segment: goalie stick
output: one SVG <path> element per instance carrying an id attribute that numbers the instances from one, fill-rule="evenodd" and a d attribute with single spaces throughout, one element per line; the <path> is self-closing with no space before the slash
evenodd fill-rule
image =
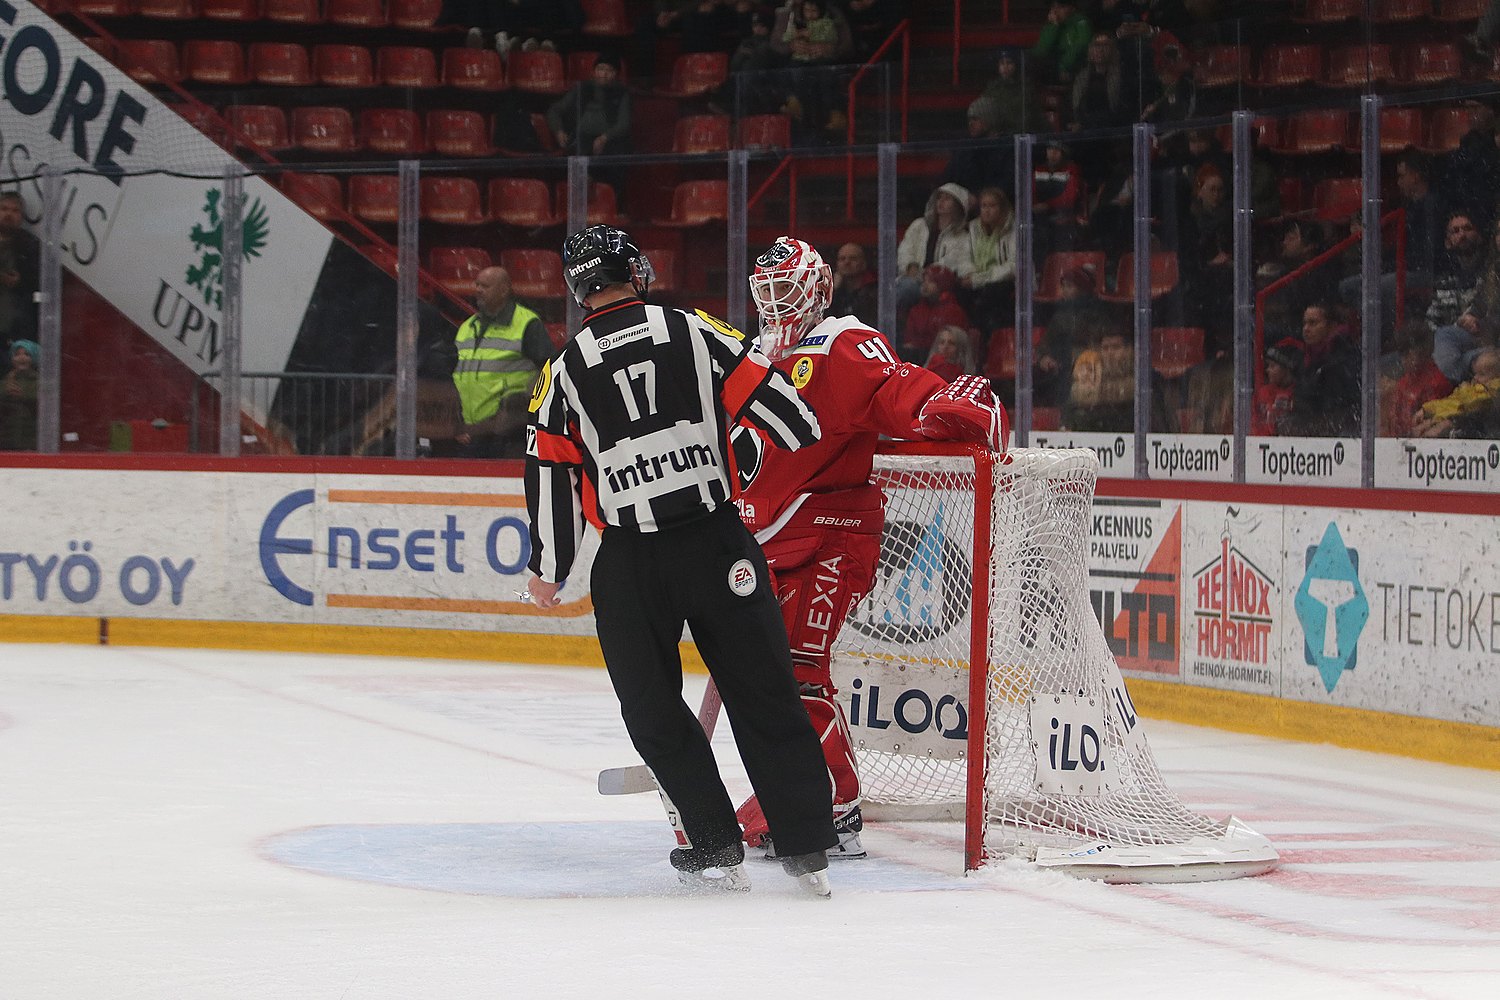
<path id="1" fill-rule="evenodd" d="M 609 795 L 635 794 L 650 791 L 660 791 L 650 768 L 643 764 L 633 766 L 605 769 L 598 774 L 598 790 L 600 794 Z M 710 678 L 698 712 L 698 720 L 708 738 L 712 738 L 722 705 L 722 701 L 714 681 Z M 674 810 L 668 805 L 669 818 Z"/>

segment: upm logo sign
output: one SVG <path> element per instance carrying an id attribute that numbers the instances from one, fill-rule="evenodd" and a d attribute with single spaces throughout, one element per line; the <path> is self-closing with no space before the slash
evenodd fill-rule
<path id="1" fill-rule="evenodd" d="M 490 600 L 481 595 L 507 591 L 495 578 L 522 574 L 531 555 L 527 521 L 513 513 L 494 515 L 497 508 L 525 508 L 520 496 L 440 492 L 329 489 L 322 505 L 312 488 L 289 493 L 271 507 L 259 533 L 259 562 L 268 584 L 287 600 L 298 605 L 336 607 L 384 610 L 471 613 L 535 613 L 519 602 Z"/>

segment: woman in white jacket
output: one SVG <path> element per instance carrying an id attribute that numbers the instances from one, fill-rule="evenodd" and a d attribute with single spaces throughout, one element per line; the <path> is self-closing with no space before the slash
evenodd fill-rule
<path id="1" fill-rule="evenodd" d="M 1016 250 L 1015 215 L 1009 198 L 1001 188 L 987 186 L 979 194 L 978 214 L 968 225 L 971 253 L 969 273 L 960 277 L 958 297 L 986 339 L 996 328 L 1008 325 L 1004 322 L 1013 309 Z"/>
<path id="2" fill-rule="evenodd" d="M 968 213 L 973 204 L 973 196 L 966 187 L 950 182 L 938 187 L 929 197 L 924 214 L 909 225 L 897 248 L 898 275 L 895 288 L 898 311 L 902 317 L 920 296 L 921 276 L 927 266 L 938 264 L 950 269 L 961 279 L 973 271 L 969 231 L 967 227 Z"/>

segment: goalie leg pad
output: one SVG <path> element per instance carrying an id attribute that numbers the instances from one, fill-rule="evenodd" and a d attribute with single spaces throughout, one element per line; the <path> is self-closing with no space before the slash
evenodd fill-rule
<path id="1" fill-rule="evenodd" d="M 860 798 L 860 785 L 855 755 L 852 748 L 852 740 L 844 713 L 840 705 L 825 693 L 806 693 L 802 694 L 802 701 L 818 734 L 832 782 L 835 811 L 859 804 Z"/>
<path id="2" fill-rule="evenodd" d="M 776 588 L 788 634 L 796 677 L 800 684 L 817 686 L 831 695 L 834 691 L 831 674 L 831 659 L 834 642 L 853 605 L 869 590 L 879 556 L 880 532 L 850 532 L 826 529 L 811 560 L 794 567 L 776 569 Z"/>

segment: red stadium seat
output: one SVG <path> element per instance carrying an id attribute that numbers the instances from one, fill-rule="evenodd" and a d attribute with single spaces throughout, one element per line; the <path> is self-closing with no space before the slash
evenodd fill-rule
<path id="1" fill-rule="evenodd" d="M 313 51 L 313 61 L 316 75 L 320 83 L 334 86 L 357 87 L 369 87 L 374 85 L 373 61 L 369 49 L 359 46 L 339 44 L 316 45 Z"/>
<path id="2" fill-rule="evenodd" d="M 665 96 L 680 97 L 692 97 L 706 94 L 724 83 L 728 75 L 728 54 L 724 52 L 697 52 L 679 55 L 674 61 L 669 85 L 666 89 L 658 92 Z"/>
<path id="3" fill-rule="evenodd" d="M 355 175 L 350 177 L 348 195 L 350 212 L 366 221 L 381 223 L 393 223 L 399 220 L 399 179 L 394 173 L 373 175 Z"/>
<path id="4" fill-rule="evenodd" d="M 198 17 L 198 9 L 196 0 L 137 0 L 136 12 L 140 17 L 165 20 L 191 20 Z"/>
<path id="5" fill-rule="evenodd" d="M 268 20 L 285 23 L 304 24 L 320 24 L 323 20 L 320 10 L 319 0 L 263 0 L 263 16 Z"/>
<path id="6" fill-rule="evenodd" d="M 481 247 L 435 247 L 429 251 L 429 270 L 442 286 L 455 295 L 466 299 L 475 293 L 475 279 L 478 273 L 492 264 L 489 252 Z"/>
<path id="7" fill-rule="evenodd" d="M 510 85 L 515 89 L 527 92 L 556 95 L 567 91 L 565 68 L 562 57 L 556 52 L 543 49 L 538 49 L 530 52 L 513 51 L 510 55 L 507 70 Z"/>
<path id="8" fill-rule="evenodd" d="M 498 53 L 491 49 L 447 48 L 442 53 L 442 81 L 444 85 L 461 89 L 493 92 L 505 89 L 506 83 L 503 62 Z"/>
<path id="9" fill-rule="evenodd" d="M 592 79 L 593 70 L 601 53 L 590 50 L 580 50 L 567 53 L 566 61 L 566 78 L 569 83 L 586 82 Z M 618 69 L 618 77 L 621 82 L 628 81 L 628 70 L 622 59 Z"/>
<path id="10" fill-rule="evenodd" d="M 420 88 L 436 88 L 440 82 L 436 58 L 430 49 L 412 46 L 384 46 L 377 51 L 378 78 L 381 83 L 390 86 Z"/>
<path id="11" fill-rule="evenodd" d="M 96 53 L 108 60 L 114 61 L 114 45 L 110 40 L 99 36 L 89 36 L 82 38 L 83 43 Z"/>
<path id="12" fill-rule="evenodd" d="M 983 372 L 987 378 L 1006 381 L 1015 380 L 1017 372 L 1016 331 L 1014 327 L 995 330 L 991 335 Z M 1044 327 L 1036 326 L 1033 329 L 1033 350 L 1039 345 L 1045 332 Z"/>
<path id="13" fill-rule="evenodd" d="M 1313 191 L 1313 210 L 1317 217 L 1324 220 L 1335 220 L 1346 219 L 1362 208 L 1362 186 L 1359 178 L 1347 177 L 1338 177 L 1321 180 L 1315 185 Z"/>
<path id="14" fill-rule="evenodd" d="M 1044 259 L 1037 290 L 1033 296 L 1036 302 L 1053 303 L 1061 300 L 1061 279 L 1063 274 L 1074 268 L 1081 267 L 1093 273 L 1095 289 L 1101 287 L 1107 261 L 1104 251 L 1069 251 L 1051 253 Z"/>
<path id="15" fill-rule="evenodd" d="M 382 0 L 325 0 L 325 9 L 326 19 L 333 24 L 358 27 L 383 27 L 388 23 Z"/>
<path id="16" fill-rule="evenodd" d="M 1408 148 L 1421 147 L 1426 137 L 1426 126 L 1422 109 L 1418 107 L 1387 107 L 1380 110 L 1380 152 L 1384 154 L 1398 153 Z M 1349 151 L 1358 152 L 1357 134 L 1351 140 Z"/>
<path id="17" fill-rule="evenodd" d="M 1287 123 L 1280 144 L 1271 150 L 1281 155 L 1315 155 L 1343 149 L 1350 141 L 1351 117 L 1350 112 L 1336 109 L 1301 112 L 1293 116 Z"/>
<path id="18" fill-rule="evenodd" d="M 1437 22 L 1449 24 L 1460 24 L 1477 20 L 1489 6 L 1490 0 L 1437 0 L 1437 9 L 1431 16 Z"/>
<path id="19" fill-rule="evenodd" d="M 148 40 L 122 39 L 118 44 L 116 61 L 132 79 L 144 84 L 171 82 L 180 82 L 184 75 L 180 63 L 176 44 L 167 40 Z"/>
<path id="20" fill-rule="evenodd" d="M 587 207 L 586 220 L 588 224 L 605 224 L 619 226 L 628 223 L 628 218 L 619 211 L 616 193 L 612 186 L 604 182 L 590 181 L 587 193 Z M 556 193 L 557 215 L 560 221 L 567 221 L 569 206 L 569 187 L 566 181 L 557 183 Z"/>
<path id="21" fill-rule="evenodd" d="M 648 248 L 643 247 L 642 251 L 650 262 L 655 276 L 648 291 L 648 297 L 654 294 L 671 294 L 680 290 L 678 279 L 678 261 L 677 254 L 674 250 L 663 248 Z"/>
<path id="22" fill-rule="evenodd" d="M 310 86 L 314 81 L 309 53 L 303 45 L 294 43 L 259 42 L 249 45 L 249 64 L 251 76 L 257 83 L 288 86 Z"/>
<path id="23" fill-rule="evenodd" d="M 341 217 L 343 208 L 343 193 L 339 178 L 333 175 L 309 173 L 288 173 L 282 178 L 281 189 L 293 202 L 319 220 L 327 221 Z"/>
<path id="24" fill-rule="evenodd" d="M 348 110 L 338 107 L 304 107 L 294 109 L 291 114 L 291 124 L 293 143 L 298 147 L 309 151 L 325 153 L 351 153 L 359 149 L 353 118 Z"/>
<path id="25" fill-rule="evenodd" d="M 1402 24 L 1424 19 L 1429 16 L 1432 9 L 1432 0 L 1375 0 L 1372 22 L 1376 24 Z"/>
<path id="26" fill-rule="evenodd" d="M 427 133 L 433 152 L 445 156 L 482 157 L 494 156 L 499 151 L 490 143 L 489 130 L 485 116 L 478 111 L 456 110 L 434 110 L 427 113 Z"/>
<path id="27" fill-rule="evenodd" d="M 1061 409 L 1053 407 L 1032 407 L 1032 429 L 1038 431 L 1057 431 L 1061 429 Z"/>
<path id="28" fill-rule="evenodd" d="M 1463 136 L 1471 130 L 1473 119 L 1473 110 L 1466 106 L 1446 106 L 1432 109 L 1429 113 L 1425 140 L 1420 147 L 1423 151 L 1437 154 L 1446 153 L 1458 149 Z"/>
<path id="29" fill-rule="evenodd" d="M 634 33 L 626 8 L 625 0 L 582 0 L 582 5 L 585 15 L 585 22 L 582 29 L 583 34 L 600 37 L 627 37 Z"/>
<path id="30" fill-rule="evenodd" d="M 1175 252 L 1162 251 L 1153 253 L 1150 258 L 1149 281 L 1150 296 L 1154 299 L 1164 296 L 1177 287 L 1179 279 L 1178 259 Z M 1114 292 L 1100 291 L 1099 298 L 1105 301 L 1124 303 L 1135 302 L 1134 285 L 1134 252 L 1127 252 L 1121 256 L 1116 273 L 1116 288 Z"/>
<path id="31" fill-rule="evenodd" d="M 259 20 L 261 16 L 260 4 L 259 0 L 199 0 L 199 16 L 205 19 L 212 20 L 240 22 L 249 22 Z"/>
<path id="32" fill-rule="evenodd" d="M 1345 88 L 1362 88 L 1370 84 L 1388 83 L 1396 78 L 1391 45 L 1377 43 L 1367 47 L 1363 45 L 1351 45 L 1335 47 L 1329 51 L 1327 71 L 1322 83 L 1327 86 Z"/>
<path id="33" fill-rule="evenodd" d="M 555 349 L 560 350 L 565 347 L 570 337 L 567 323 L 558 323 L 545 323 L 544 326 Z"/>
<path id="34" fill-rule="evenodd" d="M 390 0 L 389 9 L 390 24 L 397 28 L 422 31 L 435 30 L 437 20 L 442 10 L 444 0 Z"/>
<path id="35" fill-rule="evenodd" d="M 183 43 L 182 54 L 186 78 L 199 83 L 231 85 L 242 85 L 248 82 L 243 51 L 237 42 L 197 39 L 190 39 Z"/>
<path id="36" fill-rule="evenodd" d="M 1261 56 L 1258 75 L 1253 82 L 1258 86 L 1270 88 L 1288 88 L 1312 84 L 1322 77 L 1323 48 L 1315 44 L 1273 44 L 1265 49 Z"/>
<path id="37" fill-rule="evenodd" d="M 655 225 L 682 228 L 699 226 L 710 222 L 726 220 L 728 215 L 728 201 L 727 180 L 696 180 L 679 183 L 674 190 L 670 217 L 655 220 Z"/>
<path id="38" fill-rule="evenodd" d="M 1208 88 L 1227 86 L 1239 83 L 1246 79 L 1250 62 L 1249 47 L 1241 45 L 1211 45 L 1204 48 L 1201 59 L 1195 69 L 1194 76 L 1199 87 Z"/>
<path id="39" fill-rule="evenodd" d="M 479 225 L 487 222 L 481 205 L 481 193 L 477 182 L 469 178 L 444 176 L 422 178 L 420 182 L 421 217 L 425 220 L 438 223 L 460 225 Z"/>
<path id="40" fill-rule="evenodd" d="M 1463 66 L 1462 56 L 1457 45 L 1451 42 L 1419 42 L 1409 47 L 1404 54 L 1404 71 L 1401 76 L 1402 82 L 1415 85 L 1429 86 L 1454 82 L 1461 78 Z"/>
<path id="41" fill-rule="evenodd" d="M 372 152 L 391 155 L 422 155 L 428 148 L 420 114 L 412 110 L 392 108 L 373 108 L 360 111 L 360 129 L 365 148 Z"/>
<path id="42" fill-rule="evenodd" d="M 133 0 L 73 0 L 73 9 L 91 16 L 100 17 L 130 17 L 134 12 Z"/>
<path id="43" fill-rule="evenodd" d="M 488 203 L 491 218 L 503 224 L 526 228 L 556 225 L 564 221 L 553 214 L 551 203 L 551 193 L 545 181 L 533 178 L 500 177 L 490 180 L 488 187 Z"/>
<path id="44" fill-rule="evenodd" d="M 675 126 L 672 152 L 690 154 L 723 152 L 729 149 L 730 120 L 728 115 L 689 115 L 678 120 Z"/>
<path id="45" fill-rule="evenodd" d="M 1302 24 L 1333 24 L 1350 20 L 1364 11 L 1364 0 L 1306 0 L 1295 7 L 1291 18 L 1292 22 Z"/>
<path id="46" fill-rule="evenodd" d="M 221 117 L 212 107 L 198 103 L 182 103 L 170 105 L 170 110 L 221 147 L 231 149 L 227 139 L 227 128 Z"/>
<path id="47" fill-rule="evenodd" d="M 783 149 L 791 146 L 791 127 L 790 118 L 783 114 L 748 115 L 740 120 L 738 134 L 738 147 L 752 150 Z"/>
<path id="48" fill-rule="evenodd" d="M 259 147 L 264 150 L 273 151 L 289 148 L 291 145 L 285 112 L 279 107 L 263 105 L 232 105 L 225 109 L 225 117 L 229 127 L 230 136 L 240 145 Z"/>
<path id="49" fill-rule="evenodd" d="M 499 263 L 510 274 L 513 289 L 516 295 L 523 298 L 562 298 L 567 294 L 562 279 L 562 264 L 560 255 L 556 251 L 541 249 L 510 249 L 502 251 Z"/>

